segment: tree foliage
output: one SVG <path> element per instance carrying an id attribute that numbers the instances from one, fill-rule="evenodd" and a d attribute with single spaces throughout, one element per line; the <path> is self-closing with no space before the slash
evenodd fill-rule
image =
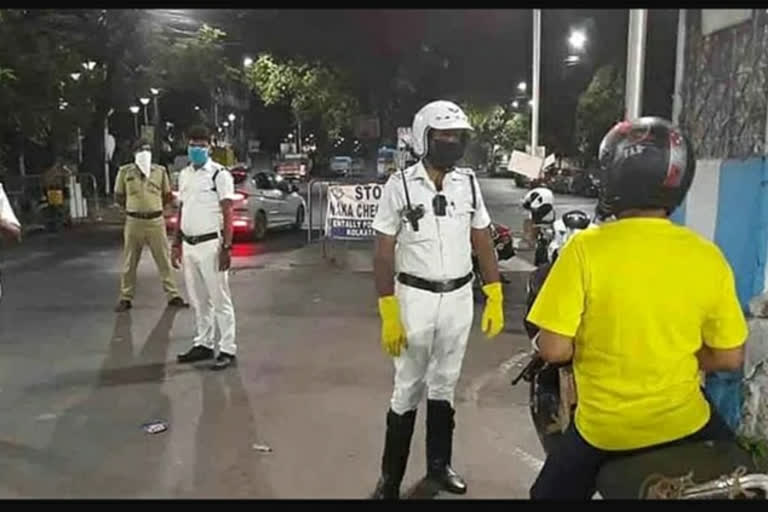
<path id="1" fill-rule="evenodd" d="M 259 96 L 266 106 L 270 106 L 284 103 L 288 104 L 296 117 L 304 122 L 317 117 L 330 136 L 336 136 L 351 125 L 354 117 L 359 111 L 359 102 L 345 87 L 346 80 L 343 74 L 335 68 L 319 63 L 312 63 L 296 60 L 287 60 L 281 61 L 268 54 L 261 54 L 245 72 L 244 76 L 246 83 Z"/>
<path id="2" fill-rule="evenodd" d="M 530 139 L 530 114 L 516 112 L 511 109 L 509 105 L 489 104 L 480 104 L 466 103 L 463 108 L 469 119 L 470 123 L 474 129 L 474 139 L 476 144 L 480 146 L 482 152 L 484 163 L 491 163 L 499 150 L 508 153 L 514 150 L 524 151 Z"/>
<path id="3" fill-rule="evenodd" d="M 590 165 L 596 160 L 600 142 L 611 126 L 623 118 L 623 102 L 624 80 L 622 75 L 613 65 L 607 65 L 597 70 L 591 82 L 583 94 L 579 98 L 576 115 L 576 137 L 579 150 L 585 165 Z"/>
<path id="4" fill-rule="evenodd" d="M 239 70 L 230 66 L 225 54 L 224 45 L 228 33 L 219 28 L 204 24 L 195 32 L 178 34 L 160 26 L 156 26 L 150 49 L 151 58 L 147 70 L 147 77 L 158 87 L 180 91 L 213 91 L 224 84 L 227 79 L 240 79 Z"/>

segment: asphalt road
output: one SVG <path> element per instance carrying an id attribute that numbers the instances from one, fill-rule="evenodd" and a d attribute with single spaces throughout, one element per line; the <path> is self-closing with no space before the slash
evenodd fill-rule
<path id="1" fill-rule="evenodd" d="M 322 257 L 319 244 L 305 246 L 306 231 L 271 233 L 263 243 L 237 244 L 231 281 L 238 321 L 239 366 L 220 374 L 175 363 L 175 354 L 187 348 L 194 332 L 191 311 L 169 312 L 148 250 L 142 259 L 134 310 L 121 316 L 111 312 L 117 299 L 122 235 L 119 226 L 90 226 L 55 236 L 41 235 L 0 253 L 4 295 L 0 304 L 0 480 L 0 497 L 155 497 L 362 498 L 372 490 L 378 476 L 388 398 L 391 391 L 392 367 L 378 345 L 379 324 L 369 267 L 336 267 Z M 511 272 L 505 289 L 506 329 L 493 343 L 485 340 L 475 322 L 456 399 L 457 419 L 453 465 L 469 480 L 468 498 L 524 498 L 543 457 L 527 413 L 527 388 L 509 386 L 510 376 L 523 365 L 529 346 L 521 328 L 524 272 Z M 524 192 L 505 179 L 481 179 L 481 186 L 493 218 L 514 227 L 523 223 L 519 202 Z M 416 497 L 425 496 L 418 483 L 424 471 L 424 415 L 420 412 L 404 489 Z M 154 420 L 167 422 L 167 432 L 146 434 L 141 425 Z M 566 198 L 562 207 L 590 206 L 590 202 Z"/>

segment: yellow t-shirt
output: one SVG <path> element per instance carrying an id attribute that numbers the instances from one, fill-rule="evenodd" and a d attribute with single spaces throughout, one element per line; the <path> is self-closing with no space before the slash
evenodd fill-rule
<path id="1" fill-rule="evenodd" d="M 682 438 L 702 428 L 710 418 L 709 406 L 701 391 L 695 354 L 704 344 L 716 349 L 729 349 L 741 346 L 747 338 L 747 327 L 735 290 L 733 271 L 717 246 L 687 228 L 675 225 L 667 219 L 647 218 L 630 218 L 607 223 L 579 233 L 563 248 L 528 316 L 528 320 L 542 328 L 575 340 L 573 364 L 578 396 L 575 424 L 581 435 L 593 446 L 606 450 L 624 450 L 645 447 Z"/>

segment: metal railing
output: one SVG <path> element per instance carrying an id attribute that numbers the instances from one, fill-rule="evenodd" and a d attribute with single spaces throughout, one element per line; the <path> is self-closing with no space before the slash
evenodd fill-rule
<path id="1" fill-rule="evenodd" d="M 328 200 L 327 195 L 329 186 L 336 185 L 347 185 L 368 184 L 376 181 L 376 177 L 366 176 L 349 176 L 336 179 L 314 179 L 309 181 L 307 188 L 307 207 L 309 211 L 308 215 L 307 238 L 307 244 L 317 241 L 321 242 L 322 255 L 324 259 L 328 257 L 328 241 L 336 240 L 328 235 L 325 224 L 327 219 L 327 210 Z M 314 211 L 316 204 L 313 199 L 315 187 L 317 190 L 317 198 L 319 209 L 319 221 L 316 228 L 320 230 L 320 235 L 317 239 L 313 238 L 313 232 L 315 228 L 315 218 Z M 365 240 L 345 240 L 338 240 L 343 242 L 343 251 L 349 250 L 349 244 Z"/>
<path id="2" fill-rule="evenodd" d="M 42 174 L 8 177 L 6 191 L 16 213 L 23 225 L 38 223 L 38 206 L 42 198 L 46 197 L 46 190 L 52 186 L 64 190 L 68 189 L 69 179 L 74 178 L 81 186 L 82 197 L 91 207 L 88 213 L 98 216 L 102 214 L 103 207 L 96 177 L 91 173 L 74 173 L 48 177 Z"/>

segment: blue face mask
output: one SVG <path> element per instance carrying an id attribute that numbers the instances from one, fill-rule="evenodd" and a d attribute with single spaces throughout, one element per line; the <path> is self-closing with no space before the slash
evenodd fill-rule
<path id="1" fill-rule="evenodd" d="M 200 166 L 204 165 L 208 159 L 208 147 L 188 146 L 188 156 L 189 160 L 193 165 Z"/>

